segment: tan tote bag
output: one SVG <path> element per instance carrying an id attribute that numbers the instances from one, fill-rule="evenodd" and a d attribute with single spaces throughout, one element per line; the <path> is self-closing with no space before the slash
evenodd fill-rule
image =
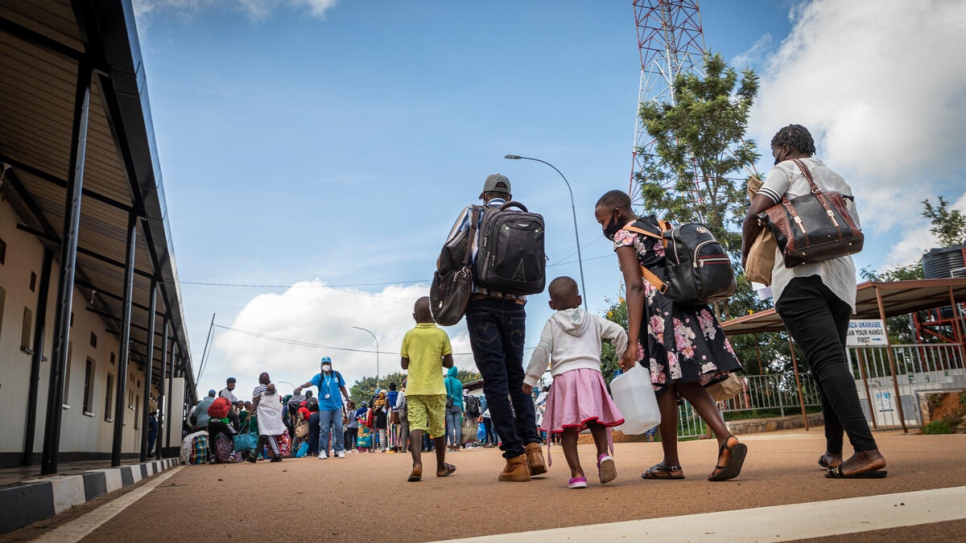
<path id="1" fill-rule="evenodd" d="M 777 248 L 777 241 L 769 228 L 762 226 L 757 237 L 751 247 L 749 253 L 744 271 L 747 278 L 751 281 L 770 286 Z M 762 180 L 757 177 L 751 177 L 748 182 L 748 191 L 749 199 L 753 199 L 763 184 Z"/>

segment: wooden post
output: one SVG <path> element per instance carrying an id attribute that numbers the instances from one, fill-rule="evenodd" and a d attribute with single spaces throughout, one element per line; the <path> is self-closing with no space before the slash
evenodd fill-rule
<path id="1" fill-rule="evenodd" d="M 960 351 L 961 360 L 966 360 L 966 353 L 964 349 L 962 331 L 960 327 L 960 316 L 953 292 L 952 287 L 948 287 L 948 291 L 951 304 L 951 308 L 953 312 L 954 332 L 955 339 Z"/>
<path id="2" fill-rule="evenodd" d="M 901 397 L 899 389 L 894 356 L 887 332 L 887 353 L 889 361 L 896 398 L 896 403 L 900 418 L 900 422 L 904 433 L 908 433 L 908 429 L 905 422 L 904 411 L 902 406 Z M 879 287 L 875 285 L 875 290 L 880 318 L 885 325 L 886 317 Z"/>
<path id="3" fill-rule="evenodd" d="M 807 417 L 800 381 L 796 355 L 795 356 L 794 348 L 790 335 L 789 338 L 789 346 L 792 360 L 797 392 L 803 420 L 803 424 L 806 431 L 809 431 L 809 427 Z"/>
<path id="4" fill-rule="evenodd" d="M 755 332 L 753 335 L 755 343 L 756 354 L 759 367 L 759 373 L 763 373 L 762 367 L 762 363 L 760 350 L 758 336 Z"/>
<path id="5" fill-rule="evenodd" d="M 874 403 L 871 398 L 870 390 L 868 384 L 865 365 L 864 349 L 860 348 L 855 349 L 859 359 L 859 365 L 860 373 L 866 395 L 873 428 L 878 430 L 874 407 Z"/>

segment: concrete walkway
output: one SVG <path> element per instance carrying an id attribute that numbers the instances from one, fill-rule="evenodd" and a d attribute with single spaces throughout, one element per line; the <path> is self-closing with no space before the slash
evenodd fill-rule
<path id="1" fill-rule="evenodd" d="M 447 455 L 459 470 L 448 478 L 433 477 L 433 458 L 425 455 L 427 476 L 417 483 L 407 483 L 410 457 L 399 454 L 349 454 L 346 459 L 288 459 L 280 463 L 187 466 L 106 521 L 100 521 L 81 541 L 191 541 L 203 533 L 234 541 L 363 541 L 416 542 L 494 536 L 484 541 L 607 541 L 660 535 L 660 541 L 786 541 L 813 538 L 817 541 L 961 541 L 966 522 L 966 435 L 931 436 L 878 433 L 876 437 L 889 462 L 889 477 L 881 480 L 828 480 L 815 462 L 825 447 L 821 431 L 748 436 L 749 455 L 740 478 L 716 484 L 705 480 L 716 459 L 715 441 L 701 440 L 680 444 L 681 459 L 687 478 L 680 481 L 643 481 L 639 474 L 662 459 L 660 443 L 620 443 L 615 447 L 619 478 L 606 485 L 597 484 L 592 446 L 582 445 L 579 451 L 591 485 L 583 491 L 565 487 L 570 474 L 559 446 L 554 448 L 551 472 L 528 483 L 498 483 L 497 475 L 503 463 L 496 449 L 473 450 Z M 0 542 L 28 540 L 66 522 L 56 522 L 43 530 L 23 530 Z M 84 519 L 84 505 L 74 515 L 77 521 Z"/>

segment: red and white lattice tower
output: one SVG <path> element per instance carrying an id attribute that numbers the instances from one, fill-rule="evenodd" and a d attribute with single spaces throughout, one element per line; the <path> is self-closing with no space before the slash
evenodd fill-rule
<path id="1" fill-rule="evenodd" d="M 677 74 L 700 71 L 701 63 L 705 48 L 698 0 L 633 0 L 641 65 L 639 95 L 637 113 L 642 104 L 652 101 L 674 103 L 674 82 Z M 653 152 L 654 141 L 641 121 L 640 115 L 636 114 L 636 124 L 629 194 L 633 203 L 639 201 L 641 195 L 639 174 L 642 170 L 647 156 Z"/>

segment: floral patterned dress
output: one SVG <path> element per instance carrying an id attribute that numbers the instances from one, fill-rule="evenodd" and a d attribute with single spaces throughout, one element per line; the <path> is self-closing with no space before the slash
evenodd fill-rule
<path id="1" fill-rule="evenodd" d="M 644 280 L 645 303 L 640 336 L 641 360 L 648 360 L 653 387 L 660 393 L 673 381 L 698 382 L 704 387 L 722 380 L 731 372 L 743 369 L 709 305 L 689 306 L 676 304 Z M 658 239 L 622 229 L 614 237 L 615 250 L 622 247 L 634 247 L 640 263 L 660 278 L 666 281 L 664 246 Z M 634 221 L 633 226 L 660 235 L 661 231 L 656 220 L 652 216 Z"/>

